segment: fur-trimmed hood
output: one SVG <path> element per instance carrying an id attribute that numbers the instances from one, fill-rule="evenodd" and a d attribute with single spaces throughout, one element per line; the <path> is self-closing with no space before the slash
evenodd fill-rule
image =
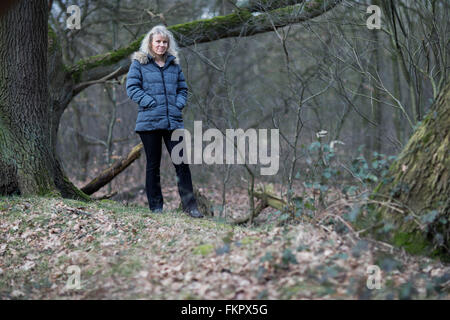
<path id="1" fill-rule="evenodd" d="M 132 60 L 136 60 L 141 64 L 146 64 L 150 62 L 154 59 L 149 53 L 146 53 L 141 51 L 137 51 L 133 53 L 131 57 Z M 177 64 L 177 60 L 176 57 L 172 56 L 173 55 L 167 53 L 166 56 L 166 62 L 171 62 L 169 61 L 173 60 L 173 62 Z"/>
<path id="2" fill-rule="evenodd" d="M 140 63 L 143 64 L 147 64 L 149 61 L 149 55 L 150 54 L 139 51 L 137 51 L 133 53 L 131 57 L 132 60 L 136 60 Z"/>
<path id="3" fill-rule="evenodd" d="M 136 60 L 142 64 L 146 64 L 150 62 L 150 59 L 154 59 L 153 58 L 149 50 L 150 30 L 145 36 L 142 41 L 140 47 L 140 49 L 132 54 L 131 59 L 132 60 Z M 168 50 L 166 53 L 166 60 L 170 58 L 170 56 L 171 56 L 175 57 L 173 63 L 178 64 L 178 47 L 175 42 L 173 39 L 173 44 Z M 174 38 L 171 35 L 170 38 Z"/>

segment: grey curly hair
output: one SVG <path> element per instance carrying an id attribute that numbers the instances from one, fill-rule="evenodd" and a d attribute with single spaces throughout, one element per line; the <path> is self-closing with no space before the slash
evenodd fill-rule
<path id="1" fill-rule="evenodd" d="M 154 35 L 158 34 L 163 36 L 168 39 L 168 48 L 167 52 L 175 57 L 174 63 L 178 63 L 179 61 L 178 52 L 179 48 L 173 35 L 171 31 L 170 31 L 163 25 L 157 25 L 152 28 L 146 35 L 142 41 L 139 51 L 149 54 L 154 57 L 155 55 L 151 48 L 151 44 Z"/>

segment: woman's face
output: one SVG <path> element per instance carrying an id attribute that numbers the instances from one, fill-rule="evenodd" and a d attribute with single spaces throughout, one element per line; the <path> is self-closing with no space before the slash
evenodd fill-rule
<path id="1" fill-rule="evenodd" d="M 167 37 L 164 36 L 159 34 L 155 34 L 153 37 L 151 45 L 152 50 L 156 55 L 161 56 L 165 54 L 168 48 L 168 41 Z"/>

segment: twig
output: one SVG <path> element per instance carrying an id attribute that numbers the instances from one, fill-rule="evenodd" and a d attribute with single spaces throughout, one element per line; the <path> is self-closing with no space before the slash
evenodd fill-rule
<path id="1" fill-rule="evenodd" d="M 100 83 L 104 83 L 109 80 L 115 77 L 121 71 L 122 67 L 119 67 L 113 72 L 100 79 L 96 80 L 89 81 L 80 83 L 81 84 L 76 85 L 73 91 L 73 95 L 75 96 L 76 95 L 84 89 L 91 85 Z"/>
<path id="2" fill-rule="evenodd" d="M 94 200 L 100 200 L 109 199 L 114 196 L 119 192 L 115 191 L 113 192 L 97 198 L 91 198 Z"/>
<path id="3" fill-rule="evenodd" d="M 335 214 L 332 214 L 330 213 L 324 216 L 319 222 L 319 224 L 322 224 L 325 219 L 330 216 L 334 217 L 341 221 L 348 229 L 358 237 L 357 231 L 356 233 L 353 228 L 341 217 Z"/>
<path id="4" fill-rule="evenodd" d="M 79 215 L 92 216 L 92 214 L 78 209 L 72 208 L 66 208 L 66 210 L 75 214 Z"/>

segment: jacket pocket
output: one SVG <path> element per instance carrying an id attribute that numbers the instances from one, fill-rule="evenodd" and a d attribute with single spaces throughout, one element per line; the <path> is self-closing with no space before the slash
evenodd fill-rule
<path id="1" fill-rule="evenodd" d="M 156 100 L 150 95 L 146 94 L 142 99 L 140 102 L 139 107 L 142 108 L 150 108 L 155 106 L 156 104 Z"/>
<path id="2" fill-rule="evenodd" d="M 144 111 L 152 108 L 156 106 L 156 101 L 153 97 L 150 103 L 151 104 L 145 105 L 139 105 L 138 111 Z"/>
<path id="3" fill-rule="evenodd" d="M 169 114 L 170 114 L 172 118 L 182 118 L 182 110 L 177 106 L 179 105 L 170 104 L 169 107 Z"/>

